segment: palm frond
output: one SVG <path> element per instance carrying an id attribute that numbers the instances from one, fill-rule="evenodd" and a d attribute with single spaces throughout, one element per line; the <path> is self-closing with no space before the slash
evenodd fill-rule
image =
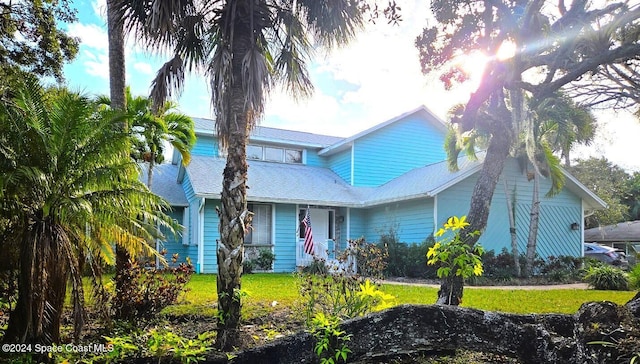
<path id="1" fill-rule="evenodd" d="M 153 105 L 161 105 L 170 98 L 175 93 L 179 95 L 182 91 L 185 79 L 185 72 L 182 59 L 179 55 L 175 55 L 172 59 L 163 64 L 156 74 L 155 78 L 152 80 L 150 96 L 153 101 Z"/>
<path id="2" fill-rule="evenodd" d="M 363 19 L 363 15 L 356 2 L 348 0 L 298 0 L 296 3 L 299 11 L 306 15 L 306 21 L 313 36 L 321 45 L 329 48 L 346 45 L 364 25 Z"/>

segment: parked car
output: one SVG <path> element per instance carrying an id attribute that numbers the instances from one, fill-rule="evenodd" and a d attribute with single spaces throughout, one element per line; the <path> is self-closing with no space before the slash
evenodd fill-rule
<path id="1" fill-rule="evenodd" d="M 596 259 L 605 263 L 625 269 L 628 269 L 629 264 L 624 253 L 611 247 L 607 246 L 600 245 L 595 243 L 584 243 L 584 254 L 586 258 L 591 258 Z"/>

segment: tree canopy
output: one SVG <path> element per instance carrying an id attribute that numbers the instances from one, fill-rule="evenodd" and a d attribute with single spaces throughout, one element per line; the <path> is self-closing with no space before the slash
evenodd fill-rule
<path id="1" fill-rule="evenodd" d="M 640 4 L 631 1 L 593 2 L 577 0 L 568 4 L 563 0 L 553 3 L 542 0 L 433 0 L 430 6 L 437 22 L 426 27 L 416 40 L 423 73 L 437 72 L 447 88 L 457 82 L 462 82 L 468 77 L 455 62 L 455 58 L 474 51 L 481 52 L 490 58 L 484 70 L 480 84 L 470 97 L 464 108 L 452 120 L 463 132 L 478 131 L 490 135 L 486 156 L 471 199 L 468 219 L 471 224 L 469 231 L 483 231 L 487 225 L 491 200 L 505 161 L 519 136 L 524 133 L 525 147 L 530 160 L 535 160 L 535 110 L 562 89 L 576 92 L 571 96 L 587 98 L 587 91 L 605 84 L 610 87 L 615 98 L 625 99 L 630 96 L 622 85 L 640 80 L 637 73 L 631 72 L 609 78 L 604 77 L 613 66 L 633 70 L 638 69 L 640 53 Z M 440 292 L 456 292 L 456 296 L 439 295 L 438 303 L 459 304 L 462 294 L 462 279 L 452 283 L 460 288 L 453 290 L 443 284 Z M 569 88 L 590 77 L 598 82 L 593 85 Z M 477 237 L 468 237 L 468 244 L 476 243 Z M 512 48 L 514 52 L 502 54 L 501 49 Z M 590 103 L 605 102 L 612 98 L 601 98 Z"/>
<path id="2" fill-rule="evenodd" d="M 76 11 L 71 8 L 70 0 L 46 0 L 42 1 L 26 0 L 0 1 L 0 76 L 5 75 L 15 68 L 42 76 L 51 76 L 59 80 L 63 79 L 62 70 L 64 63 L 72 61 L 78 50 L 78 40 L 70 36 L 61 28 L 61 24 L 74 22 L 76 18 Z"/>

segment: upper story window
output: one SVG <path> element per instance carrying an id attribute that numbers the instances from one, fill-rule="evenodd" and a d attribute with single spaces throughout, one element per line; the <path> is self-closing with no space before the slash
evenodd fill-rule
<path id="1" fill-rule="evenodd" d="M 260 160 L 276 162 L 293 163 L 302 163 L 302 150 L 298 149 L 292 149 L 277 147 L 251 144 L 247 146 L 247 159 L 252 160 Z"/>

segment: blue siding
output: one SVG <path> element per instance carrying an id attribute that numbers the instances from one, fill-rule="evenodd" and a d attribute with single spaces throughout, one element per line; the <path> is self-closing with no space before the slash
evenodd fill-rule
<path id="1" fill-rule="evenodd" d="M 190 258 L 194 268 L 197 260 L 197 246 L 193 245 L 182 245 L 182 234 L 178 233 L 177 235 L 169 234 L 163 228 L 163 233 L 167 239 L 160 243 L 159 250 L 166 249 L 167 253 L 165 257 L 168 263 L 172 264 L 172 257 L 176 252 L 178 256 L 177 264 L 185 262 L 187 257 Z M 184 208 L 180 207 L 173 207 L 175 208 L 167 213 L 172 219 L 176 220 L 179 224 L 183 224 L 183 214 Z"/>
<path id="2" fill-rule="evenodd" d="M 286 204 L 277 204 L 275 210 L 275 242 L 274 251 L 276 258 L 274 265 L 274 272 L 294 272 L 296 269 L 296 245 L 297 237 L 296 233 L 297 227 L 297 214 L 296 205 Z"/>
<path id="3" fill-rule="evenodd" d="M 442 161 L 446 159 L 446 154 L 443 147 L 445 133 L 420 116 L 413 115 L 403 120 L 396 122 L 356 140 L 354 150 L 354 176 L 353 186 L 379 186 L 415 168 Z"/>
<path id="4" fill-rule="evenodd" d="M 217 273 L 217 257 L 216 253 L 217 245 L 217 241 L 220 237 L 218 228 L 219 220 L 215 208 L 220 205 L 220 200 L 211 200 L 207 199 L 205 204 L 204 211 L 204 240 L 203 238 L 204 245 L 203 249 L 204 261 L 204 273 Z"/>
<path id="5" fill-rule="evenodd" d="M 433 234 L 433 199 L 417 199 L 399 203 L 395 203 L 373 208 L 367 211 L 367 222 L 366 235 L 367 241 L 374 242 L 378 241 L 381 235 L 388 233 L 391 229 L 395 229 L 400 242 L 409 243 L 420 243 Z"/>
<path id="6" fill-rule="evenodd" d="M 185 191 L 185 195 L 189 203 L 189 208 L 190 212 L 185 225 L 187 229 L 188 239 L 190 245 L 197 245 L 197 243 L 194 239 L 194 229 L 197 225 L 195 221 L 193 221 L 193 211 L 197 211 L 199 206 L 199 202 L 196 196 L 188 174 L 186 172 L 182 183 L 182 187 Z M 195 266 L 196 264 L 201 262 L 197 262 L 197 254 L 192 258 Z"/>
<path id="7" fill-rule="evenodd" d="M 361 237 L 365 237 L 366 231 L 366 209 L 359 209 L 351 208 L 350 211 L 350 219 L 349 223 L 350 231 L 348 235 L 349 239 L 353 240 L 357 239 Z"/>
<path id="8" fill-rule="evenodd" d="M 320 157 L 318 154 L 318 150 L 310 149 L 306 149 L 306 165 L 321 167 L 326 167 L 326 163 L 324 158 Z"/>
<path id="9" fill-rule="evenodd" d="M 507 192 L 516 205 L 516 228 L 519 253 L 525 253 L 529 227 L 529 216 L 532 197 L 533 181 L 529 182 L 526 177 L 520 170 L 516 160 L 510 159 L 506 164 L 501 178 L 496 187 L 492 201 L 487 227 L 480 239 L 480 243 L 488 250 L 499 252 L 504 248 L 511 250 L 507 205 L 504 184 L 507 180 Z M 540 217 L 537 244 L 537 253 L 544 258 L 549 256 L 568 255 L 580 256 L 581 252 L 580 231 L 572 231 L 569 227 L 572 222 L 580 223 L 581 215 L 581 202 L 579 197 L 565 189 L 559 194 L 550 198 L 544 196 L 550 187 L 549 179 L 540 178 Z M 476 174 L 441 193 L 438 197 L 438 227 L 442 226 L 448 217 L 466 215 L 469 210 L 470 198 L 477 178 Z"/>
<path id="10" fill-rule="evenodd" d="M 212 136 L 208 136 L 198 135 L 197 138 L 196 143 L 191 151 L 191 155 L 206 156 L 215 156 L 215 157 L 219 156 L 218 143 L 217 139 Z"/>
<path id="11" fill-rule="evenodd" d="M 351 184 L 351 149 L 341 152 L 331 156 L 330 157 L 327 163 L 328 167 L 332 170 L 346 182 Z"/>

